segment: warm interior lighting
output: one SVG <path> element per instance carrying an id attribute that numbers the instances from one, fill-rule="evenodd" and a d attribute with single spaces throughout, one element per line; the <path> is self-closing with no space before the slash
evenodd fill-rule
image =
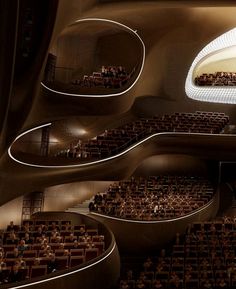
<path id="1" fill-rule="evenodd" d="M 56 137 L 52 136 L 50 136 L 50 141 L 48 142 L 53 143 L 59 143 L 60 142 Z"/>
<path id="2" fill-rule="evenodd" d="M 226 48 L 215 52 L 208 56 L 207 56 L 200 61 L 195 68 L 193 74 L 193 81 L 196 76 L 202 75 L 200 74 L 204 73 L 214 73 L 219 71 L 230 72 L 236 72 L 236 46 L 231 46 L 233 47 Z"/>
<path id="3" fill-rule="evenodd" d="M 199 86 L 195 85 L 194 80 L 196 75 L 199 71 L 203 72 L 203 68 L 209 67 L 215 62 L 216 64 L 222 61 L 221 65 L 227 65 L 223 67 L 219 66 L 219 72 L 222 68 L 234 69 L 234 65 L 233 62 L 230 68 L 229 64 L 229 60 L 236 57 L 235 51 L 236 43 L 236 27 L 220 36 L 211 42 L 202 49 L 194 60 L 191 66 L 186 79 L 185 86 L 185 91 L 188 97 L 197 100 L 217 103 L 221 103 L 236 104 L 236 87 L 230 86 Z M 213 74 L 216 71 L 212 71 Z"/>

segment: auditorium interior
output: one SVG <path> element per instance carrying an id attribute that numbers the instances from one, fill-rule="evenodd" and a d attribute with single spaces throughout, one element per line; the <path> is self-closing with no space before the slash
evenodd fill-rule
<path id="1" fill-rule="evenodd" d="M 0 11 L 0 146 L 0 288 L 16 288 L 100 289 L 163 289 L 236 288 L 236 54 L 236 9 L 235 0 L 43 0 L 0 0 Z"/>

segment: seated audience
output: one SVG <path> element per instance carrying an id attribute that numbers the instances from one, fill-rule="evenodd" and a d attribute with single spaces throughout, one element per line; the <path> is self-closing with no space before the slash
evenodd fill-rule
<path id="1" fill-rule="evenodd" d="M 151 176 L 147 178 L 134 178 L 116 183 L 111 184 L 104 194 L 95 195 L 92 208 L 94 213 L 95 212 L 120 218 L 140 220 L 159 220 L 175 218 L 185 215 L 195 210 L 204 205 L 212 199 L 214 191 L 209 181 L 208 181 L 201 177 L 171 176 Z M 177 233 L 176 242 L 180 242 L 180 238 Z M 200 234 L 198 237 L 201 238 Z"/>
<path id="2" fill-rule="evenodd" d="M 79 139 L 72 143 L 67 147 L 53 154 L 58 157 L 63 157 L 76 159 L 82 161 L 88 161 L 91 159 L 96 159 L 107 158 L 120 152 L 137 142 L 155 133 L 170 132 L 204 133 L 213 134 L 220 134 L 229 121 L 229 117 L 223 113 L 213 112 L 205 112 L 197 111 L 193 113 L 176 113 L 169 115 L 155 116 L 151 118 L 141 118 L 135 121 L 123 125 L 117 128 L 106 130 L 101 134 L 89 140 L 83 140 Z"/>
<path id="3" fill-rule="evenodd" d="M 213 73 L 204 73 L 199 76 L 195 77 L 195 84 L 199 86 L 236 86 L 236 72 L 217 72 Z"/>
<path id="4" fill-rule="evenodd" d="M 172 246 L 163 254 L 162 250 L 156 255 L 149 257 L 144 261 L 143 272 L 137 272 L 136 279 L 133 275 L 129 280 L 127 273 L 120 281 L 120 288 L 125 284 L 125 289 L 131 282 L 147 285 L 148 283 L 148 288 L 170 288 L 203 289 L 235 288 L 236 280 L 236 270 L 235 265 L 236 251 L 234 250 L 235 240 L 233 236 L 235 220 L 235 216 L 224 218 L 218 218 L 210 222 L 195 222 L 188 227 L 185 234 L 180 238 L 178 246 L 173 240 Z M 224 257 L 224 249 L 222 245 L 226 242 L 227 239 L 227 243 L 232 252 L 230 257 Z M 156 268 L 156 271 L 152 270 L 145 270 L 146 264 L 153 264 L 152 268 Z M 217 241 L 217 247 L 209 241 L 213 236 Z M 213 258 L 209 255 L 212 250 L 217 251 L 217 255 Z M 202 257 L 202 250 L 198 250 L 200 246 L 204 246 L 204 257 Z M 222 234 L 227 224 L 228 235 Z M 201 239 L 193 238 L 191 236 L 197 236 L 201 231 Z M 181 257 L 176 257 L 179 253 Z M 156 263 L 151 261 L 156 259 Z"/>
<path id="5" fill-rule="evenodd" d="M 8 225 L 7 229 L 2 231 L 3 239 L 3 244 L 0 248 L 0 284 L 20 282 L 31 277 L 31 270 L 37 270 L 37 266 L 47 266 L 47 272 L 52 273 L 63 268 L 68 268 L 68 266 L 76 266 L 76 263 L 70 265 L 70 259 L 77 254 L 82 257 L 84 257 L 83 262 L 85 262 L 85 248 L 100 248 L 105 246 L 104 235 L 98 235 L 97 228 L 87 228 L 93 230 L 88 230 L 84 224 L 75 225 L 75 227 L 80 229 L 75 231 L 73 225 L 72 227 L 70 222 L 61 221 L 60 223 L 45 221 L 41 224 L 36 221 L 24 221 L 21 226 L 16 225 L 12 222 Z M 63 237 L 61 234 L 62 230 L 70 233 L 69 239 L 71 242 L 64 243 Z M 67 265 L 61 265 L 60 261 L 60 257 L 66 258 L 61 260 L 67 261 Z M 78 242 L 76 233 L 80 238 L 82 243 Z M 100 249 L 97 254 L 104 252 Z M 80 250 L 70 251 L 76 248 Z M 79 259 L 79 265 L 81 265 L 81 259 Z M 44 271 L 40 267 L 42 275 Z M 67 227 L 69 231 L 63 230 Z M 90 236 L 90 231 L 94 233 Z M 83 244 L 83 247 L 79 246 Z"/>

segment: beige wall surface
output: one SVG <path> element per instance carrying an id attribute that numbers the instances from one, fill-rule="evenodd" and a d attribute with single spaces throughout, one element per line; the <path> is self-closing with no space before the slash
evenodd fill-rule
<path id="1" fill-rule="evenodd" d="M 23 201 L 23 196 L 21 196 L 7 203 L 0 207 L 0 229 L 6 229 L 7 225 L 12 221 L 16 224 L 20 224 L 21 222 L 22 209 Z"/>
<path id="2" fill-rule="evenodd" d="M 108 187 L 111 182 L 102 182 L 96 181 L 98 182 L 87 181 L 89 182 L 77 182 L 49 187 L 45 189 L 44 210 L 47 211 L 52 211 L 65 210 L 70 207 L 72 207 L 78 204 L 90 199 L 98 192 L 103 192 Z"/>

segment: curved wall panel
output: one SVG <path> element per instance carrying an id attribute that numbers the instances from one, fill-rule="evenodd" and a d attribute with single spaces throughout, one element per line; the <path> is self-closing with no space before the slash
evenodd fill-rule
<path id="1" fill-rule="evenodd" d="M 114 234 L 120 251 L 131 252 L 129 251 L 138 252 L 152 252 L 157 249 L 163 247 L 167 243 L 171 241 L 176 237 L 176 233 L 184 233 L 188 225 L 189 224 L 196 221 L 201 221 L 208 220 L 216 216 L 219 204 L 219 194 L 217 193 L 211 201 L 200 209 L 188 215 L 178 218 L 169 220 L 161 221 L 135 221 L 116 218 L 111 217 L 102 215 L 95 213 L 89 213 L 92 217 L 110 227 Z M 168 225 L 168 230 L 166 229 Z"/>
<path id="2" fill-rule="evenodd" d="M 141 176 L 150 176 L 167 174 L 184 175 L 203 175 L 201 176 L 207 175 L 207 163 L 199 158 L 188 155 L 181 154 L 177 155 L 174 154 L 170 155 L 163 154 L 159 155 L 152 156 L 144 160 L 136 170 L 135 169 L 134 175 Z"/>

